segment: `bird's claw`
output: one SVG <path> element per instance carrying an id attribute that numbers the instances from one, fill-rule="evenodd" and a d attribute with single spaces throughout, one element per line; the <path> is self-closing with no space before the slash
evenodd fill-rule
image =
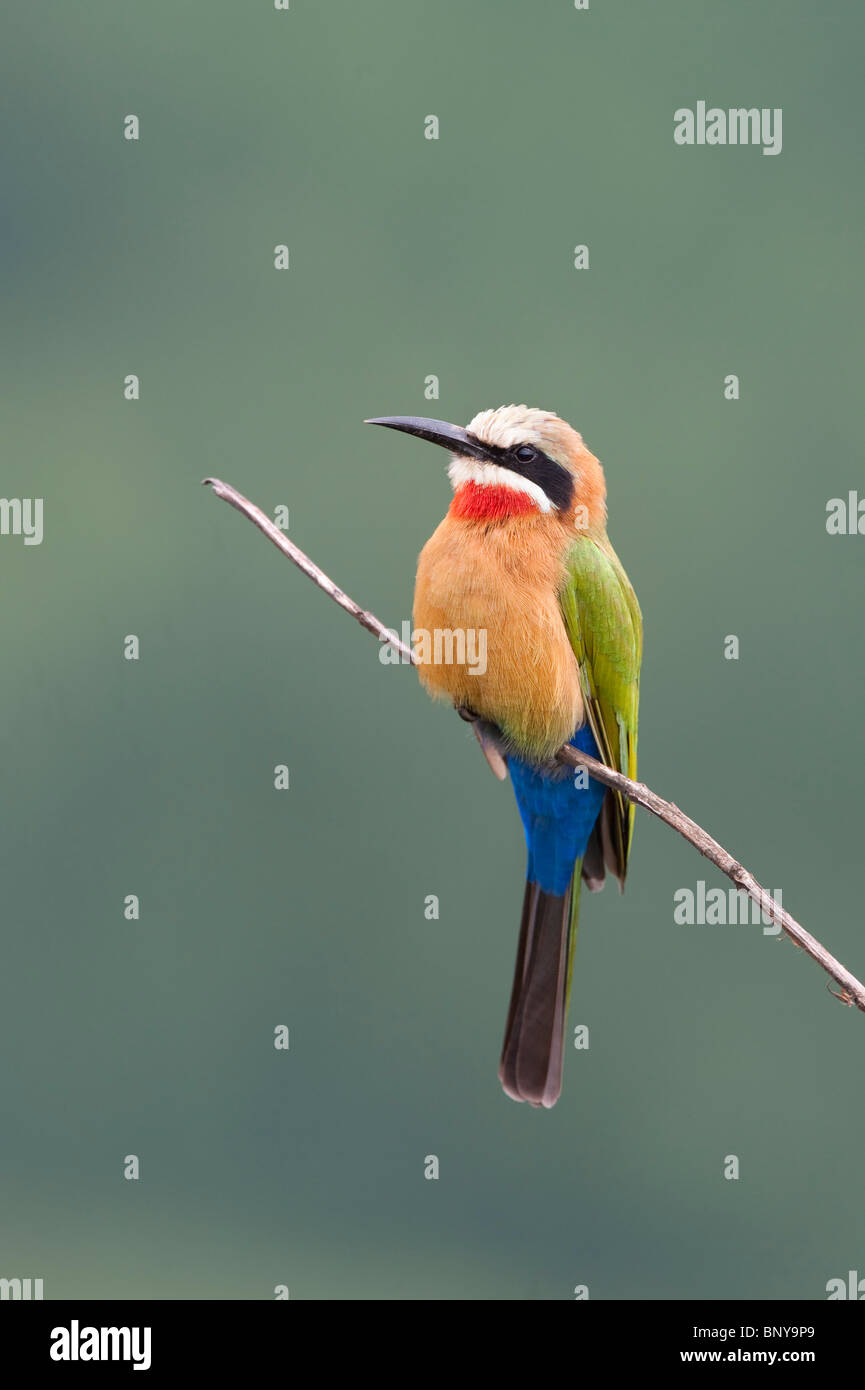
<path id="1" fill-rule="evenodd" d="M 832 989 L 827 982 L 827 988 L 830 993 L 843 1004 L 849 1007 L 853 1005 L 855 1001 L 851 993 L 842 985 L 839 991 Z"/>

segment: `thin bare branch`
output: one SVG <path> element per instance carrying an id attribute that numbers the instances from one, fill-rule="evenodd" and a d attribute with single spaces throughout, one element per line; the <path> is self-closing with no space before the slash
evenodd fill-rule
<path id="1" fill-rule="evenodd" d="M 585 767 L 596 780 L 616 790 L 675 830 L 754 901 L 765 915 L 778 925 L 795 944 L 803 949 L 840 987 L 836 998 L 865 1012 L 865 986 L 842 965 L 771 896 L 744 867 L 704 830 L 677 807 L 659 796 L 642 783 L 636 782 L 568 744 L 556 754 L 558 761 L 574 767 Z M 362 609 L 269 520 L 261 510 L 231 486 L 213 477 L 203 480 L 216 494 L 247 517 L 304 573 L 368 631 L 388 642 L 415 665 L 413 652 L 371 613 Z"/>
<path id="2" fill-rule="evenodd" d="M 285 555 L 320 588 L 367 630 L 388 643 L 410 662 L 416 664 L 413 652 L 390 630 L 381 623 L 374 614 L 362 609 L 340 588 L 255 505 L 233 487 L 216 478 L 204 478 L 201 483 L 212 488 L 215 494 L 243 514 Z"/>
<path id="3" fill-rule="evenodd" d="M 865 1013 L 865 987 L 777 902 L 738 861 L 704 830 L 674 804 L 666 801 L 643 784 L 635 782 L 579 750 L 569 746 L 561 749 L 557 755 L 558 760 L 575 767 L 585 766 L 592 777 L 608 786 L 618 790 L 631 801 L 645 809 L 675 830 L 756 902 L 761 910 L 832 977 L 842 990 L 838 996 L 845 1004 L 854 1004 Z"/>

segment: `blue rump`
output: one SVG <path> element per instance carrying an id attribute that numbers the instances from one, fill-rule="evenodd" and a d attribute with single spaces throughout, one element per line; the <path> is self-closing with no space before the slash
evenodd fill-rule
<path id="1" fill-rule="evenodd" d="M 600 812 L 606 788 L 589 777 L 587 787 L 575 787 L 576 770 L 567 769 L 558 775 L 551 775 L 511 755 L 507 760 L 525 833 L 528 850 L 527 880 L 537 883 L 547 893 L 562 895 L 568 890 L 576 860 L 583 855 Z M 588 726 L 583 726 L 570 741 L 571 745 L 596 758 L 600 756 L 596 742 Z"/>

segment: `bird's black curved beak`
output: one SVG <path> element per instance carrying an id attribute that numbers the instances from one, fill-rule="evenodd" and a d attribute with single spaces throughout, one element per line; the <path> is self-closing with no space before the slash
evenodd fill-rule
<path id="1" fill-rule="evenodd" d="M 453 454 L 487 460 L 490 454 L 479 441 L 471 437 L 463 428 L 443 421 L 419 417 L 379 417 L 363 421 L 366 423 L 383 426 L 407 433 L 441 446 Z"/>

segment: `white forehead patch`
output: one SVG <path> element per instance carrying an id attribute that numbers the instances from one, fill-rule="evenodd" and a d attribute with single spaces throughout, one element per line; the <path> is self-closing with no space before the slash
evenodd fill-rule
<path id="1" fill-rule="evenodd" d="M 521 443 L 531 443 L 547 451 L 550 446 L 550 428 L 561 424 L 557 417 L 546 411 L 521 405 L 510 405 L 482 412 L 475 416 L 466 428 L 468 432 L 484 442 L 503 448 L 509 448 Z"/>
<path id="2" fill-rule="evenodd" d="M 481 486 L 492 486 L 503 487 L 531 498 L 542 512 L 551 512 L 553 508 L 550 500 L 539 485 L 504 467 L 466 457 L 454 456 L 451 461 L 448 472 L 454 491 L 469 481 Z"/>

